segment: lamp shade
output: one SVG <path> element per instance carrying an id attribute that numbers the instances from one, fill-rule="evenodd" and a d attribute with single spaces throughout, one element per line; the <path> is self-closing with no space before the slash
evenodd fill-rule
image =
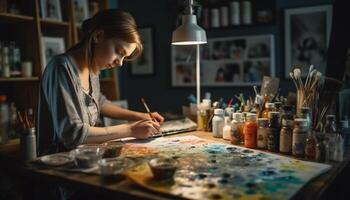
<path id="1" fill-rule="evenodd" d="M 172 45 L 188 45 L 203 44 L 207 43 L 206 34 L 204 30 L 199 26 L 197 25 L 197 21 L 196 16 L 191 14 L 192 15 L 183 15 L 182 18 L 182 25 L 181 25 L 173 32 L 172 37 Z"/>

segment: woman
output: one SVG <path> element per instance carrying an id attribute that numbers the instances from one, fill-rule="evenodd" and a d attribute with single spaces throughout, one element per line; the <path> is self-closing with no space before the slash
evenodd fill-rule
<path id="1" fill-rule="evenodd" d="M 141 54 L 142 50 L 142 46 L 135 22 L 131 15 L 125 12 L 114 9 L 101 11 L 91 18 L 84 21 L 82 28 L 84 35 L 81 41 L 65 53 L 54 57 L 47 65 L 44 72 L 41 83 L 38 116 L 37 133 L 38 131 L 38 155 L 44 155 L 72 149 L 83 143 L 98 143 L 114 139 L 126 137 L 133 137 L 143 139 L 159 132 L 160 125 L 164 120 L 162 116 L 157 113 L 151 113 L 157 122 L 151 120 L 148 114 L 123 109 L 111 103 L 101 94 L 98 75 L 101 70 L 123 65 L 123 61 L 132 60 Z M 105 127 L 95 127 L 96 122 L 100 114 L 108 117 L 134 121 L 134 123 Z"/>

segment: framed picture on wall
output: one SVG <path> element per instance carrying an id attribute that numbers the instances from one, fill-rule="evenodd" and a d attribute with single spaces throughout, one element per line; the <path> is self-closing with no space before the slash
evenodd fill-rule
<path id="1" fill-rule="evenodd" d="M 58 0 L 41 0 L 40 3 L 41 11 L 41 15 L 42 19 L 47 19 L 51 20 L 62 21 L 62 17 L 61 10 L 60 1 Z"/>
<path id="2" fill-rule="evenodd" d="M 148 27 L 144 28 L 139 28 L 139 32 L 141 37 L 141 39 L 143 46 L 143 51 L 141 55 L 135 60 L 131 61 L 129 69 L 130 69 L 130 75 L 133 76 L 151 76 L 155 74 L 154 57 L 154 38 L 153 28 L 151 27 Z"/>
<path id="3" fill-rule="evenodd" d="M 263 76 L 275 76 L 275 60 L 274 39 L 273 35 L 256 35 L 254 36 L 242 36 L 236 37 L 214 38 L 208 39 L 208 43 L 200 46 L 201 50 L 201 86 L 248 86 L 261 84 Z M 195 64 L 195 60 L 196 46 L 172 46 L 172 86 L 195 86 L 196 77 Z"/>
<path id="4" fill-rule="evenodd" d="M 42 50 L 42 54 L 43 62 L 42 71 L 43 73 L 44 69 L 48 63 L 51 59 L 54 56 L 65 52 L 65 47 L 64 40 L 63 38 L 53 37 L 42 37 L 42 46 L 43 44 Z"/>
<path id="5" fill-rule="evenodd" d="M 89 9 L 88 0 L 73 0 L 73 7 L 75 15 L 75 20 L 77 25 L 80 26 L 85 19 L 89 18 Z"/>
<path id="6" fill-rule="evenodd" d="M 289 9 L 285 10 L 284 14 L 285 30 L 285 76 L 289 78 L 289 72 L 295 67 L 300 67 L 302 72 L 302 76 L 306 77 L 310 65 L 314 65 L 320 72 L 324 73 L 326 66 L 326 58 L 331 26 L 332 10 L 332 5 L 321 5 L 319 6 L 306 7 Z"/>

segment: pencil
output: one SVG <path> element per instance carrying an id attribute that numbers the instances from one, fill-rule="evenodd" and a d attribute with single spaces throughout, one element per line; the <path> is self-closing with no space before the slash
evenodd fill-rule
<path id="1" fill-rule="evenodd" d="M 144 99 L 145 98 L 141 98 L 141 102 L 142 102 L 147 112 L 152 120 L 152 121 L 157 122 L 158 122 L 152 115 L 150 110 Z M 163 137 L 163 132 L 161 131 L 160 132 L 160 133 Z"/>

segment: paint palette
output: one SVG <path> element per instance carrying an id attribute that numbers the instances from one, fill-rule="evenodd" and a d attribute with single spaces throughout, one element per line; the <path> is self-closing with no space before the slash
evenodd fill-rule
<path id="1" fill-rule="evenodd" d="M 330 169 L 329 165 L 298 160 L 286 157 L 226 144 L 216 143 L 212 141 L 202 139 L 195 136 L 180 136 L 182 137 L 164 138 L 158 138 L 148 143 L 139 144 L 133 143 L 126 144 L 121 155 L 128 156 L 144 156 L 149 159 L 159 156 L 163 156 L 170 157 L 177 160 L 178 164 L 173 180 L 164 182 L 155 180 L 148 165 L 144 164 L 127 172 L 128 176 L 137 183 L 149 189 L 156 191 L 192 199 L 289 199 L 303 186 L 311 179 Z"/>

